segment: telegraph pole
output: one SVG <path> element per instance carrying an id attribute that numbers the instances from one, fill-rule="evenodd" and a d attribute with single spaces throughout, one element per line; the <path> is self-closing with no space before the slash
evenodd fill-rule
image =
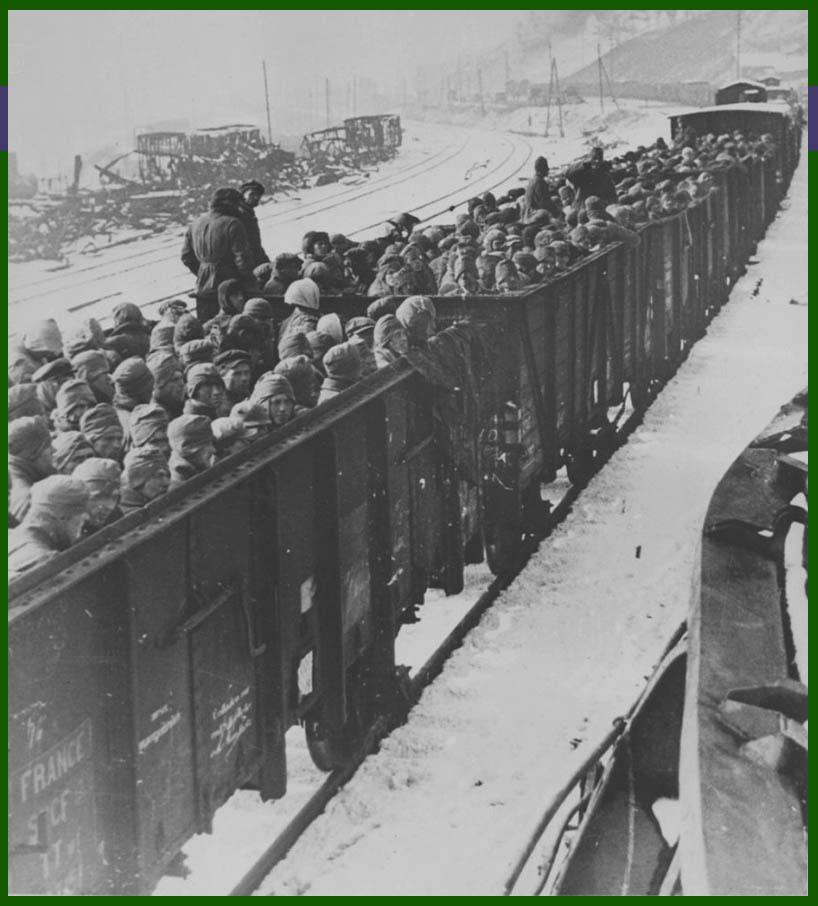
<path id="1" fill-rule="evenodd" d="M 328 78 L 325 78 L 325 107 L 326 123 L 326 127 L 329 128 L 331 124 L 330 109 L 330 82 Z"/>
<path id="2" fill-rule="evenodd" d="M 601 57 L 601 48 L 599 44 L 597 44 L 598 60 L 599 91 L 601 113 L 604 113 L 603 88 L 602 60 Z"/>
<path id="3" fill-rule="evenodd" d="M 737 17 L 736 42 L 736 78 L 737 80 L 741 78 L 741 64 L 740 60 L 741 56 L 741 10 L 737 10 Z"/>
<path id="4" fill-rule="evenodd" d="M 478 85 L 479 94 L 480 98 L 480 102 L 481 116 L 485 116 L 486 112 L 485 107 L 483 91 L 482 72 L 481 68 L 479 66 L 477 69 Z"/>
<path id="5" fill-rule="evenodd" d="M 269 97 L 268 82 L 267 76 L 266 61 L 262 61 L 264 83 L 266 112 L 268 133 L 268 144 L 272 144 L 272 138 L 271 121 Z"/>

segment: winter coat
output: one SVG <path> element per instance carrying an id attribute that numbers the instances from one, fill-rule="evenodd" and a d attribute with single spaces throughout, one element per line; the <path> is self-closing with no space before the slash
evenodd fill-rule
<path id="1" fill-rule="evenodd" d="M 252 269 L 269 262 L 270 260 L 262 245 L 259 225 L 254 208 L 246 203 L 239 206 L 239 218 L 246 232 Z"/>
<path id="2" fill-rule="evenodd" d="M 197 294 L 215 294 L 219 284 L 228 279 L 234 278 L 239 280 L 246 291 L 256 290 L 256 280 L 252 272 L 252 255 L 246 231 L 240 218 L 238 208 L 230 204 L 214 204 L 208 213 L 202 215 L 193 222 L 186 233 L 181 258 L 186 267 L 197 276 Z"/>
<path id="3" fill-rule="evenodd" d="M 239 281 L 231 280 L 221 283 L 217 288 L 217 296 L 219 307 L 219 313 L 203 325 L 203 331 L 213 347 L 219 349 L 221 348 L 232 317 L 240 313 L 231 302 L 229 296 L 241 288 Z"/>
<path id="4" fill-rule="evenodd" d="M 616 204 L 617 198 L 615 186 L 610 176 L 606 170 L 592 168 L 586 160 L 568 168 L 565 174 L 567 180 L 574 186 L 576 193 L 574 201 L 575 208 L 579 208 L 586 198 L 590 196 L 598 196 L 604 204 Z"/>
<path id="5" fill-rule="evenodd" d="M 521 210 L 521 219 L 525 224 L 538 211 L 545 210 L 554 217 L 560 218 L 562 213 L 560 207 L 552 201 L 548 184 L 542 177 L 535 175 L 527 184 Z"/>

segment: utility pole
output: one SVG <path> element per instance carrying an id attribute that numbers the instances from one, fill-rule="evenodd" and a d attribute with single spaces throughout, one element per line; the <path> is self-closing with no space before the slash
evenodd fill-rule
<path id="1" fill-rule="evenodd" d="M 559 114 L 559 124 L 560 136 L 564 138 L 564 133 L 561 98 L 561 91 L 559 82 L 558 69 L 556 61 L 553 57 L 551 62 L 545 131 L 544 135 L 548 138 L 550 125 L 552 97 L 556 97 L 556 101 Z"/>
<path id="2" fill-rule="evenodd" d="M 356 74 L 353 75 L 352 90 L 352 108 L 353 116 L 357 116 L 357 76 Z"/>
<path id="3" fill-rule="evenodd" d="M 266 61 L 262 61 L 264 83 L 266 111 L 268 135 L 268 144 L 272 145 L 272 138 L 271 121 L 269 97 L 268 80 L 267 76 Z"/>
<path id="4" fill-rule="evenodd" d="M 325 78 L 325 107 L 326 123 L 326 127 L 329 128 L 331 124 L 330 109 L 330 82 L 328 78 Z"/>
<path id="5" fill-rule="evenodd" d="M 486 113 L 484 100 L 483 89 L 482 74 L 482 70 L 479 66 L 477 69 L 478 87 L 480 102 L 481 116 L 485 117 Z"/>
<path id="6" fill-rule="evenodd" d="M 741 78 L 741 14 L 742 10 L 737 10 L 737 17 L 736 40 L 736 78 L 737 80 Z"/>
<path id="7" fill-rule="evenodd" d="M 504 89 L 505 91 L 510 80 L 510 72 L 509 55 L 508 50 L 505 50 L 504 54 L 505 76 L 505 80 Z"/>
<path id="8" fill-rule="evenodd" d="M 597 43 L 598 63 L 599 91 L 600 105 L 601 112 L 604 113 L 603 88 L 602 60 L 601 55 L 601 47 Z"/>

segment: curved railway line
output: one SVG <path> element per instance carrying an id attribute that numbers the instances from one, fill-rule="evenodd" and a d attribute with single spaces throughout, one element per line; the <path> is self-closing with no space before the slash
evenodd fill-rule
<path id="1" fill-rule="evenodd" d="M 53 313 L 61 308 L 71 315 L 106 319 L 113 305 L 121 301 L 136 301 L 140 308 L 149 310 L 166 299 L 191 292 L 192 287 L 178 258 L 179 236 L 175 235 L 152 249 L 135 251 L 67 273 L 63 272 L 9 288 L 9 308 L 13 314 L 25 305 Z M 467 136 L 445 146 L 429 158 L 412 165 L 406 169 L 363 185 L 345 189 L 319 201 L 297 203 L 299 207 L 283 211 L 279 208 L 260 218 L 262 233 L 311 218 L 320 225 L 320 217 L 327 212 L 391 190 L 416 178 L 419 172 L 440 171 L 464 152 L 472 137 Z M 504 153 L 499 161 L 463 186 L 437 195 L 411 209 L 425 222 L 446 213 L 476 194 L 492 190 L 513 180 L 527 165 L 533 154 L 531 143 L 519 136 L 503 135 L 501 141 Z M 144 271 L 144 281 L 136 292 L 122 288 L 123 281 L 133 280 L 136 271 Z M 348 235 L 359 237 L 383 223 L 382 219 L 347 231 Z M 29 309 L 27 316 L 36 317 L 35 311 Z M 174 246 L 173 255 L 165 251 Z M 168 286 L 176 287 L 169 294 Z M 155 292 L 161 286 L 161 295 Z"/>

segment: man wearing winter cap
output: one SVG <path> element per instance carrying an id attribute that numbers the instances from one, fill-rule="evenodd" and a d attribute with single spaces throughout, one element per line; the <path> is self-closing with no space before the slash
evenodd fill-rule
<path id="1" fill-rule="evenodd" d="M 55 320 L 50 318 L 35 323 L 21 335 L 9 343 L 8 371 L 11 382 L 15 384 L 29 381 L 33 373 L 43 365 L 62 356 L 62 336 Z"/>
<path id="2" fill-rule="evenodd" d="M 195 339 L 187 342 L 178 347 L 178 361 L 181 367 L 186 372 L 193 364 L 212 363 L 215 348 L 209 339 Z"/>
<path id="3" fill-rule="evenodd" d="M 9 533 L 8 543 L 9 553 L 9 581 L 22 573 L 39 565 L 79 541 L 87 515 L 89 495 L 84 483 L 72 477 L 51 475 L 34 484 L 31 489 L 30 506 L 20 525 Z"/>
<path id="4" fill-rule="evenodd" d="M 85 412 L 81 417 L 79 426 L 81 431 L 92 447 L 96 456 L 102 458 L 120 462 L 124 452 L 124 432 L 115 408 L 111 404 L 100 403 Z"/>
<path id="5" fill-rule="evenodd" d="M 211 426 L 211 419 L 200 415 L 185 414 L 170 422 L 168 429 L 168 438 L 171 448 L 170 466 L 171 488 L 175 488 L 211 467 L 215 461 L 215 449 Z"/>
<path id="6" fill-rule="evenodd" d="M 145 357 L 150 349 L 150 331 L 138 306 L 132 303 L 122 303 L 114 307 L 113 314 L 113 327 L 105 342 L 106 348 L 115 350 L 123 360 L 133 356 Z"/>
<path id="7" fill-rule="evenodd" d="M 221 353 L 214 358 L 214 363 L 224 383 L 226 397 L 231 406 L 249 397 L 251 378 L 251 360 L 249 354 L 243 350 L 233 349 Z"/>
<path id="8" fill-rule="evenodd" d="M 409 348 L 409 342 L 405 327 L 401 323 L 393 314 L 386 314 L 377 321 L 373 335 L 374 351 L 377 367 L 382 368 L 392 364 L 407 353 Z"/>
<path id="9" fill-rule="evenodd" d="M 186 390 L 188 398 L 184 407 L 183 414 L 205 416 L 209 419 L 216 419 L 225 413 L 225 386 L 222 378 L 216 366 L 211 363 L 201 363 L 190 366 L 186 375 Z"/>
<path id="10" fill-rule="evenodd" d="M 411 234 L 414 228 L 421 222 L 419 218 L 407 212 L 398 214 L 386 221 L 386 235 L 388 238 L 407 239 Z"/>
<path id="11" fill-rule="evenodd" d="M 55 471 L 61 474 L 70 475 L 79 463 L 95 455 L 93 448 L 83 434 L 78 431 L 58 432 L 52 441 L 52 458 Z"/>
<path id="12" fill-rule="evenodd" d="M 521 207 L 521 219 L 523 223 L 530 223 L 545 210 L 549 215 L 559 218 L 562 216 L 562 211 L 552 200 L 550 194 L 550 188 L 546 180 L 549 170 L 548 160 L 541 156 L 535 160 L 534 169 L 534 175 L 526 186 L 524 198 Z"/>
<path id="13" fill-rule="evenodd" d="M 170 456 L 170 447 L 167 437 L 167 430 L 169 423 L 169 419 L 166 409 L 156 401 L 146 404 L 141 404 L 135 407 L 131 414 L 130 439 L 132 449 L 149 445 L 159 448 L 164 454 L 166 458 Z"/>
<path id="14" fill-rule="evenodd" d="M 55 399 L 56 404 L 52 414 L 52 420 L 56 430 L 78 430 L 80 419 L 86 411 L 96 405 L 96 398 L 88 384 L 84 381 L 72 379 L 62 384 L 57 392 Z"/>
<path id="15" fill-rule="evenodd" d="M 246 446 L 269 433 L 272 428 L 272 424 L 267 407 L 264 403 L 255 403 L 248 399 L 234 406 L 231 411 L 230 416 L 231 420 L 241 425 L 241 433 L 234 443 L 232 453 L 237 449 L 236 445 L 239 440 Z"/>
<path id="16" fill-rule="evenodd" d="M 356 347 L 347 342 L 334 346 L 325 354 L 323 362 L 326 376 L 322 383 L 318 400 L 318 405 L 333 398 L 356 383 L 360 379 L 361 367 L 360 355 Z"/>
<path id="17" fill-rule="evenodd" d="M 170 469 L 165 454 L 157 446 L 145 445 L 131 450 L 125 455 L 121 485 L 120 507 L 125 515 L 137 510 L 161 496 L 168 490 L 170 483 Z"/>
<path id="18" fill-rule="evenodd" d="M 298 255 L 290 253 L 280 253 L 275 259 L 272 273 L 264 286 L 264 293 L 283 295 L 290 284 L 299 279 L 304 262 Z"/>
<path id="19" fill-rule="evenodd" d="M 181 415 L 186 397 L 185 379 L 181 363 L 175 354 L 170 350 L 152 353 L 146 362 L 154 378 L 154 387 L 152 395 L 152 401 L 162 407 L 167 412 L 168 420 Z"/>
<path id="20" fill-rule="evenodd" d="M 138 357 L 133 357 L 125 360 L 117 367 L 113 375 L 115 394 L 113 403 L 117 411 L 127 441 L 129 433 L 130 413 L 136 405 L 150 401 L 154 387 L 154 378 L 146 363 Z"/>
<path id="21" fill-rule="evenodd" d="M 241 220 L 247 234 L 252 264 L 253 269 L 262 264 L 269 263 L 270 259 L 262 245 L 259 226 L 255 211 L 265 193 L 265 188 L 260 182 L 251 179 L 240 186 L 240 190 L 242 197 L 242 202 L 240 206 Z"/>
<path id="22" fill-rule="evenodd" d="M 263 405 L 268 412 L 273 428 L 279 427 L 287 423 L 294 416 L 295 397 L 292 387 L 285 376 L 275 373 L 267 373 L 258 380 L 250 398 L 251 403 Z"/>
<path id="23" fill-rule="evenodd" d="M 434 305 L 430 298 L 423 296 L 410 296 L 401 303 L 396 312 L 396 318 L 406 329 L 409 341 L 411 347 L 425 347 L 430 337 L 434 334 L 436 313 Z"/>
<path id="24" fill-rule="evenodd" d="M 317 285 L 310 278 L 303 278 L 290 284 L 284 295 L 284 302 L 294 310 L 281 324 L 279 335 L 279 357 L 284 359 L 281 349 L 283 343 L 289 334 L 302 333 L 307 334 L 311 331 L 315 330 L 319 316 L 320 298 L 320 291 Z"/>
<path id="25" fill-rule="evenodd" d="M 322 376 L 314 367 L 310 357 L 302 355 L 284 359 L 275 366 L 274 373 L 284 376 L 289 382 L 292 388 L 296 403 L 296 414 L 301 414 L 298 410 L 302 411 L 313 408 L 317 403 L 319 389 Z"/>
<path id="26" fill-rule="evenodd" d="M 253 274 L 253 254 L 243 221 L 245 204 L 241 194 L 236 189 L 220 188 L 214 194 L 209 211 L 195 220 L 186 232 L 181 258 L 183 263 L 197 278 L 196 294 L 198 319 L 203 323 L 217 314 L 216 289 L 222 281 L 232 278 L 238 279 L 246 292 L 252 293 L 257 287 L 257 282 Z"/>
<path id="27" fill-rule="evenodd" d="M 45 409 L 38 395 L 38 388 L 36 384 L 27 383 L 12 386 L 8 390 L 8 419 L 9 423 L 16 419 L 28 416 L 45 416 Z"/>
<path id="28" fill-rule="evenodd" d="M 56 395 L 60 387 L 68 380 L 75 376 L 71 363 L 66 358 L 58 358 L 40 367 L 31 377 L 31 381 L 37 385 L 36 393 L 46 412 L 51 412 L 56 405 Z"/>
<path id="29" fill-rule="evenodd" d="M 123 515 L 119 508 L 121 469 L 120 464 L 109 458 L 92 457 L 79 464 L 74 470 L 71 477 L 84 483 L 89 493 L 89 498 L 87 507 L 88 519 L 84 527 L 83 534 L 87 536 L 111 524 Z"/>
<path id="30" fill-rule="evenodd" d="M 114 395 L 114 386 L 111 378 L 108 359 L 101 350 L 87 350 L 73 356 L 70 363 L 77 378 L 88 383 L 98 403 L 112 403 Z"/>
<path id="31" fill-rule="evenodd" d="M 31 488 L 34 483 L 53 473 L 51 438 L 45 421 L 40 417 L 21 417 L 8 424 L 8 472 L 11 482 L 9 502 L 9 512 L 17 522 L 21 521 L 29 506 Z"/>
<path id="32" fill-rule="evenodd" d="M 257 297 L 248 300 L 245 304 L 243 313 L 248 316 L 253 317 L 256 321 L 269 322 L 273 320 L 273 309 L 269 302 L 263 298 Z"/>

